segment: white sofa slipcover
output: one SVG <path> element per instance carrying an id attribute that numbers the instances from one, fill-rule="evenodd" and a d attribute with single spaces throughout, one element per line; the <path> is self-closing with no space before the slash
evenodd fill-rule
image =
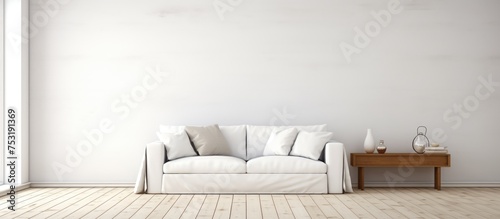
<path id="1" fill-rule="evenodd" d="M 321 161 L 317 161 L 306 158 L 294 156 L 264 156 L 256 158 L 247 161 L 247 173 L 252 174 L 326 174 L 327 170 L 327 165 Z"/>
<path id="2" fill-rule="evenodd" d="M 262 156 L 264 147 L 273 129 L 280 129 L 294 127 L 301 131 L 326 131 L 326 125 L 306 126 L 241 126 L 220 126 L 220 130 L 226 139 L 231 149 L 230 156 L 200 156 L 186 157 L 173 160 L 168 160 L 163 142 L 155 142 L 147 144 L 135 189 L 135 193 L 271 193 L 335 193 L 352 192 L 351 184 L 346 154 L 343 143 L 337 142 L 328 142 L 325 146 L 322 158 L 319 161 L 296 156 Z M 183 130 L 183 126 L 162 126 L 159 130 L 165 132 Z"/>
<path id="3" fill-rule="evenodd" d="M 239 158 L 227 156 L 195 156 L 191 157 L 187 157 L 166 162 L 163 166 L 163 173 L 166 174 L 219 174 L 223 173 L 232 174 L 245 174 L 247 165 L 245 160 Z"/>

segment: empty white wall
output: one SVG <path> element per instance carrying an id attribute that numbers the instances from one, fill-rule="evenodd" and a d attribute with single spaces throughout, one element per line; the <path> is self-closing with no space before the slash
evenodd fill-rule
<path id="1" fill-rule="evenodd" d="M 329 0 L 299 1 L 232 1 L 240 4 L 230 5 L 224 1 L 199 1 L 69 0 L 48 7 L 43 1 L 31 1 L 32 36 L 30 49 L 31 89 L 31 182 L 101 182 L 130 183 L 135 181 L 144 145 L 156 139 L 154 134 L 160 124 L 314 124 L 327 123 L 335 138 L 345 143 L 348 152 L 361 152 L 367 128 L 372 128 L 376 139 L 384 139 L 389 152 L 411 152 L 410 144 L 419 125 L 426 125 L 430 131 L 443 134 L 427 134 L 450 149 L 453 167 L 443 169 L 443 182 L 448 183 L 500 183 L 498 171 L 500 107 L 500 89 L 498 85 L 482 88 L 481 78 L 500 82 L 500 26 L 499 1 L 445 1 L 423 0 L 403 1 L 389 22 L 377 32 L 371 32 L 370 42 L 351 56 L 349 63 L 339 46 L 343 42 L 354 45 L 356 27 L 362 30 L 376 21 L 371 13 L 389 9 L 388 0 L 333 1 Z M 387 173 L 398 174 L 397 182 L 432 182 L 432 169 L 419 169 L 409 174 L 397 169 L 381 169 L 366 172 L 368 182 L 385 182 Z M 213 5 L 223 2 L 231 9 L 219 17 Z M 468 107 L 462 112 L 455 112 L 464 102 Z M 104 119 L 103 132 L 95 130 Z M 54 164 L 60 169 L 59 178 L 54 170 Z M 96 146 L 88 146 L 93 138 Z M 478 89 L 480 99 L 474 97 Z"/>

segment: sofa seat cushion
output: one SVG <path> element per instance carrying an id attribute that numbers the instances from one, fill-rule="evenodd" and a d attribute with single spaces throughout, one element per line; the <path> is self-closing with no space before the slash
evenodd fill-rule
<path id="1" fill-rule="evenodd" d="M 245 160 L 239 158 L 228 156 L 196 156 L 192 157 L 186 157 L 166 162 L 163 166 L 163 172 L 171 174 L 211 174 L 220 173 L 233 174 L 246 173 L 246 164 Z"/>
<path id="2" fill-rule="evenodd" d="M 301 157 L 291 156 L 265 156 L 252 159 L 247 162 L 247 173 L 252 174 L 317 174 L 325 174 L 327 170 L 326 164 L 320 161 L 313 160 Z"/>

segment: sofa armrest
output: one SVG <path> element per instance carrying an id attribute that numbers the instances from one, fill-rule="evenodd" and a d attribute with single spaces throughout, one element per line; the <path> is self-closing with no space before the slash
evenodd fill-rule
<path id="1" fill-rule="evenodd" d="M 325 162 L 327 165 L 327 173 L 328 189 L 328 193 L 343 193 L 343 180 L 344 158 L 344 147 L 343 143 L 331 141 L 325 145 Z"/>
<path id="2" fill-rule="evenodd" d="M 147 189 L 147 193 L 162 193 L 163 164 L 165 163 L 165 145 L 161 142 L 158 141 L 147 144 L 146 149 L 146 175 Z"/>

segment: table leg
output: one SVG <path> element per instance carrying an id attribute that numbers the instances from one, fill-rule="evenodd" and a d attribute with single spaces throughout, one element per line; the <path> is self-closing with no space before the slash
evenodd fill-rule
<path id="1" fill-rule="evenodd" d="M 439 167 L 434 167 L 434 188 L 438 190 L 441 190 L 441 168 Z"/>
<path id="2" fill-rule="evenodd" d="M 362 167 L 358 167 L 358 189 L 363 190 L 364 190 L 364 168 Z"/>

